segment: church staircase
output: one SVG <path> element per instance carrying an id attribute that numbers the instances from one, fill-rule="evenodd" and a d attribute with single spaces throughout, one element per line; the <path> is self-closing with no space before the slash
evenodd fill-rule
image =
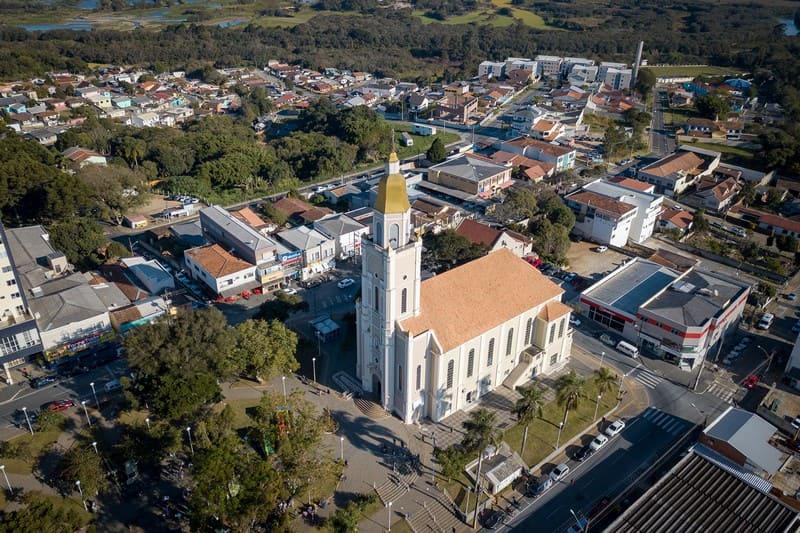
<path id="1" fill-rule="evenodd" d="M 431 497 L 425 499 L 425 506 L 417 511 L 408 521 L 410 528 L 417 533 L 448 533 L 462 529 L 464 525 L 461 521 L 454 513 L 450 506 L 452 505 L 445 496 L 437 490 L 435 494 L 431 493 Z"/>
<path id="2" fill-rule="evenodd" d="M 391 415 L 380 405 L 367 399 L 362 397 L 358 398 L 354 398 L 354 403 L 361 412 L 370 419 L 377 420 L 388 418 Z"/>

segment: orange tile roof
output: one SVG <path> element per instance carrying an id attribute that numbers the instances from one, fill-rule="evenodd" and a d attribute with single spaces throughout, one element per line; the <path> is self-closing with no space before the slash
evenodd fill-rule
<path id="1" fill-rule="evenodd" d="M 234 211 L 230 211 L 231 215 L 241 220 L 253 228 L 258 229 L 268 225 L 267 223 L 256 214 L 250 207 L 245 207 Z"/>
<path id="2" fill-rule="evenodd" d="M 689 151 L 681 151 L 670 155 L 642 169 L 642 171 L 650 174 L 664 177 L 680 171 L 689 172 L 698 168 L 704 163 L 704 160 L 694 153 Z"/>
<path id="3" fill-rule="evenodd" d="M 692 214 L 682 210 L 676 210 L 668 209 L 661 213 L 659 217 L 660 220 L 665 220 L 670 222 L 679 228 L 684 229 L 688 227 L 693 221 L 693 216 Z"/>
<path id="4" fill-rule="evenodd" d="M 190 249 L 184 252 L 192 257 L 203 269 L 215 278 L 219 278 L 239 272 L 254 266 L 249 263 L 234 256 L 217 244 Z"/>
<path id="5" fill-rule="evenodd" d="M 460 235 L 466 238 L 473 244 L 483 244 L 491 247 L 501 235 L 501 231 L 471 219 L 464 219 L 457 228 L 456 232 Z"/>
<path id="6" fill-rule="evenodd" d="M 622 177 L 616 177 L 609 180 L 610 181 L 628 189 L 637 190 L 643 192 L 647 192 L 654 189 L 654 185 L 648 183 L 643 181 L 630 178 Z"/>
<path id="7" fill-rule="evenodd" d="M 289 197 L 281 199 L 274 203 L 274 207 L 285 214 L 288 217 L 296 216 L 308 210 L 313 206 L 305 201 Z"/>
<path id="8" fill-rule="evenodd" d="M 549 131 L 557 124 L 551 121 L 543 119 L 537 122 L 532 129 L 536 131 Z"/>
<path id="9" fill-rule="evenodd" d="M 614 215 L 621 216 L 637 208 L 634 205 L 628 204 L 609 197 L 604 196 L 587 190 L 582 190 L 566 196 L 566 199 L 605 211 Z"/>
<path id="10" fill-rule="evenodd" d="M 547 322 L 551 322 L 573 311 L 572 308 L 559 301 L 551 301 L 544 305 L 538 316 L 538 317 Z"/>
<path id="11" fill-rule="evenodd" d="M 506 249 L 501 249 L 423 282 L 421 286 L 421 315 L 403 320 L 400 327 L 413 337 L 432 330 L 445 353 L 458 346 L 513 318 L 562 295 L 564 291 L 535 269 Z"/>

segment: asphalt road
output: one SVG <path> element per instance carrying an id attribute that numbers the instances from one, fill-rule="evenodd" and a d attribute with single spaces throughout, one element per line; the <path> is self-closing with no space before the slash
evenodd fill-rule
<path id="1" fill-rule="evenodd" d="M 635 360 L 600 342 L 591 326 L 586 325 L 574 332 L 573 344 L 613 364 L 624 373 L 623 390 L 633 378 L 646 387 L 651 406 L 637 416 L 626 420 L 626 428 L 587 461 L 580 463 L 570 459 L 579 446 L 571 446 L 566 451 L 571 472 L 568 477 L 535 501 L 526 499 L 521 510 L 496 531 L 507 529 L 514 531 L 565 531 L 576 522 L 571 513 L 586 516 L 595 504 L 604 497 L 614 497 L 628 487 L 630 482 L 642 472 L 684 435 L 706 419 L 713 419 L 729 405 L 714 395 L 695 394 L 687 386 L 691 375 L 686 374 L 686 380 L 679 380 L 648 369 L 648 359 Z M 586 445 L 592 436 L 583 437 Z"/>
<path id="2" fill-rule="evenodd" d="M 667 92 L 657 85 L 653 100 L 653 104 L 651 130 L 651 154 L 655 156 L 662 156 L 671 153 L 675 150 L 675 143 L 667 131 L 665 130 L 663 108 L 663 103 L 666 102 Z"/>

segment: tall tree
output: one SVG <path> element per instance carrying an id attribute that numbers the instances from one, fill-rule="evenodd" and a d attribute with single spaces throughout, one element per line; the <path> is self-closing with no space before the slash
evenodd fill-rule
<path id="1" fill-rule="evenodd" d="M 442 162 L 446 159 L 447 155 L 446 149 L 442 140 L 440 137 L 436 137 L 427 151 L 426 156 L 429 161 L 434 164 Z"/>
<path id="2" fill-rule="evenodd" d="M 236 367 L 244 374 L 257 379 L 268 378 L 279 373 L 289 373 L 299 368 L 299 364 L 295 358 L 297 343 L 297 335 L 278 320 L 273 320 L 269 322 L 251 319 L 243 322 L 236 326 L 236 343 L 232 355 Z"/>
<path id="3" fill-rule="evenodd" d="M 98 250 L 107 243 L 107 239 L 98 223 L 88 218 L 76 217 L 69 218 L 50 226 L 49 231 L 52 242 L 54 248 L 64 253 L 69 261 L 80 269 L 90 269 L 96 267 L 99 262 Z"/>
<path id="4" fill-rule="evenodd" d="M 5 513 L 0 524 L 0 533 L 39 532 L 66 532 L 79 531 L 87 525 L 90 519 L 90 515 L 84 512 L 75 501 L 76 506 L 70 506 L 67 499 L 66 504 L 55 505 L 52 499 L 37 491 L 26 493 L 23 499 L 23 506 L 15 510 Z"/>
<path id="5" fill-rule="evenodd" d="M 543 389 L 536 385 L 533 385 L 527 388 L 518 387 L 517 389 L 521 396 L 516 402 L 512 411 L 516 416 L 518 421 L 525 425 L 525 437 L 527 437 L 528 425 L 537 417 L 541 417 L 545 400 Z M 524 437 L 520 453 L 523 457 L 526 442 Z"/>
<path id="6" fill-rule="evenodd" d="M 607 367 L 601 367 L 595 371 L 593 377 L 594 382 L 598 385 L 600 395 L 604 394 L 608 390 L 617 383 L 618 379 L 616 374 L 615 374 Z"/>
<path id="7" fill-rule="evenodd" d="M 500 431 L 496 428 L 497 422 L 495 412 L 485 408 L 479 408 L 470 412 L 469 418 L 462 423 L 463 427 L 466 432 L 463 438 L 462 443 L 465 449 L 473 451 L 483 451 L 490 445 L 497 444 L 500 438 Z"/>
<path id="8" fill-rule="evenodd" d="M 68 491 L 74 491 L 76 482 L 80 480 L 84 498 L 91 499 L 106 487 L 106 477 L 100 457 L 94 450 L 91 444 L 80 438 L 73 445 L 62 457 L 58 467 L 59 476 L 62 482 L 62 486 Z"/>
<path id="9" fill-rule="evenodd" d="M 557 379 L 556 386 L 556 396 L 558 404 L 564 406 L 565 410 L 562 424 L 566 425 L 569 411 L 578 407 L 580 399 L 585 398 L 585 379 L 577 375 L 574 369 L 567 374 L 563 374 Z"/>

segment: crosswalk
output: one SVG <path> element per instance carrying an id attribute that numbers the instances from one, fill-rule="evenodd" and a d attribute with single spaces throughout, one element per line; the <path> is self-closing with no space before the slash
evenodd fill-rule
<path id="1" fill-rule="evenodd" d="M 664 381 L 662 378 L 641 367 L 639 367 L 630 372 L 630 377 L 631 377 L 646 387 L 654 390 L 660 383 Z"/>
<path id="2" fill-rule="evenodd" d="M 346 294 L 342 294 L 329 298 L 323 299 L 321 302 L 321 308 L 332 307 L 339 304 L 352 301 L 352 296 Z"/>
<path id="3" fill-rule="evenodd" d="M 641 417 L 671 435 L 676 436 L 686 431 L 692 424 L 688 421 L 674 416 L 654 408 L 650 407 L 643 412 Z"/>
<path id="4" fill-rule="evenodd" d="M 709 387 L 706 392 L 711 394 L 719 398 L 728 403 L 733 403 L 734 397 L 737 391 L 735 388 L 733 389 L 720 383 L 714 382 Z"/>

